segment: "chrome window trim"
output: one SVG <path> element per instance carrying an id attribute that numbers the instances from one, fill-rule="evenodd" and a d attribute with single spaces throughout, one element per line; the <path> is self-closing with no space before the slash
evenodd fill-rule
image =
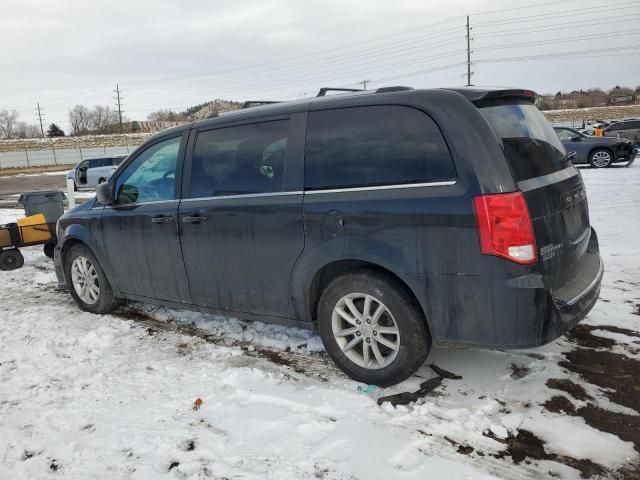
<path id="1" fill-rule="evenodd" d="M 555 183 L 569 179 L 579 174 L 579 171 L 573 164 L 561 170 L 548 174 L 542 176 L 520 181 L 516 183 L 520 190 L 524 192 L 543 187 L 553 183 Z"/>
<path id="2" fill-rule="evenodd" d="M 187 198 L 182 199 L 182 202 L 207 201 L 212 200 L 231 199 L 252 198 L 271 197 L 284 196 L 301 195 L 305 192 L 301 191 L 285 191 L 281 192 L 273 192 L 251 193 L 246 194 L 224 195 L 203 197 Z"/>
<path id="3" fill-rule="evenodd" d="M 133 203 L 122 204 L 106 205 L 102 205 L 99 207 L 92 207 L 92 209 L 99 208 L 111 208 L 130 207 L 135 206 L 155 204 L 166 203 L 178 203 L 181 201 L 178 199 L 170 199 L 168 200 L 164 200 L 152 201 Z"/>
<path id="4" fill-rule="evenodd" d="M 329 189 L 309 190 L 305 190 L 305 195 L 347 192 L 372 191 L 381 190 L 401 189 L 412 188 L 426 187 L 449 186 L 457 184 L 457 179 L 454 180 L 432 182 L 428 182 L 405 184 L 396 184 L 372 186 L 356 187 L 349 187 Z"/>
<path id="5" fill-rule="evenodd" d="M 331 189 L 315 190 L 253 193 L 246 194 L 226 195 L 178 199 L 133 203 L 118 205 L 108 205 L 107 208 L 126 207 L 151 204 L 181 202 L 188 202 L 233 199 L 271 197 L 316 194 L 367 191 L 398 189 L 426 187 L 447 186 L 455 185 L 458 180 L 447 180 L 449 181 L 428 182 L 409 184 L 401 184 L 385 185 L 362 187 L 350 187 Z M 103 207 L 93 207 L 97 209 Z"/>

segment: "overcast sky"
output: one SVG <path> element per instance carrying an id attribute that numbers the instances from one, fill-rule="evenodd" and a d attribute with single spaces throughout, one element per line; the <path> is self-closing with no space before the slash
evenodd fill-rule
<path id="1" fill-rule="evenodd" d="M 600 0 L 475 0 L 321 0 L 217 0 L 29 0 L 3 1 L 0 7 L 0 109 L 17 109 L 23 122 L 36 123 L 35 106 L 38 100 L 46 113 L 46 123 L 55 122 L 67 129 L 67 110 L 77 104 L 114 106 L 113 91 L 117 82 L 123 91 L 125 116 L 143 121 L 149 112 L 162 108 L 178 110 L 213 99 L 286 99 L 312 95 L 322 86 L 354 86 L 366 78 L 371 88 L 396 84 L 424 87 L 463 85 L 466 81 L 465 15 L 471 15 L 474 84 L 521 86 L 544 92 L 595 87 L 609 88 L 617 84 L 633 86 L 640 84 L 640 1 L 620 0 L 612 9 Z M 539 57 L 567 53 L 572 56 Z"/>

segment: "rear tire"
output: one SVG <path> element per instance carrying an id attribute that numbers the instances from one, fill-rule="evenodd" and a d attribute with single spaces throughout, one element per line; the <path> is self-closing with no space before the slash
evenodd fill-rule
<path id="1" fill-rule="evenodd" d="M 18 249 L 8 249 L 0 252 L 0 271 L 9 271 L 21 268 L 24 264 L 24 257 Z"/>
<path id="2" fill-rule="evenodd" d="M 73 299 L 80 308 L 85 311 L 98 314 L 104 314 L 110 312 L 119 306 L 120 302 L 114 295 L 112 288 L 98 261 L 90 250 L 83 244 L 75 244 L 65 256 L 65 276 L 69 284 L 69 290 Z"/>
<path id="3" fill-rule="evenodd" d="M 599 148 L 592 151 L 589 157 L 589 162 L 593 168 L 605 168 L 611 166 L 613 162 L 613 155 L 611 151 L 607 149 L 603 148 Z"/>
<path id="4" fill-rule="evenodd" d="M 422 313 L 415 301 L 397 281 L 390 277 L 368 270 L 363 270 L 341 276 L 333 280 L 322 293 L 318 307 L 317 316 L 319 331 L 327 353 L 346 374 L 357 381 L 384 387 L 401 382 L 414 373 L 425 361 L 431 346 L 431 339 Z"/>

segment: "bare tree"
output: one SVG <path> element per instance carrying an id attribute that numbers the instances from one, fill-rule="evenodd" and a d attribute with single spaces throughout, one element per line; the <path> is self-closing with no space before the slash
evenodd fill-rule
<path id="1" fill-rule="evenodd" d="M 162 109 L 151 113 L 146 117 L 150 121 L 175 121 L 184 120 L 185 116 L 176 112 L 171 110 Z"/>
<path id="2" fill-rule="evenodd" d="M 91 113 L 91 128 L 98 133 L 104 133 L 110 130 L 108 127 L 118 122 L 118 117 L 117 113 L 108 106 L 104 106 L 96 105 Z"/>
<path id="3" fill-rule="evenodd" d="M 17 122 L 14 129 L 13 138 L 35 138 L 41 136 L 41 131 L 39 126 L 34 124 L 28 124 L 24 122 Z"/>
<path id="4" fill-rule="evenodd" d="M 92 112 L 86 107 L 82 105 L 77 105 L 69 110 L 70 135 L 82 135 L 88 133 L 92 126 Z"/>
<path id="5" fill-rule="evenodd" d="M 18 116 L 18 113 L 14 110 L 10 111 L 6 110 L 2 110 L 0 113 L 0 138 L 6 138 L 8 139 L 13 138 Z"/>

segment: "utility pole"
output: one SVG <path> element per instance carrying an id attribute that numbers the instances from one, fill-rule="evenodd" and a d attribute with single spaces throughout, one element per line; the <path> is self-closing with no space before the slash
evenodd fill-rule
<path id="1" fill-rule="evenodd" d="M 121 102 L 122 98 L 120 94 L 119 86 L 120 85 L 116 84 L 116 90 L 114 90 L 114 93 L 116 93 L 117 108 L 118 112 L 119 120 L 120 132 L 121 134 L 123 130 L 122 123 L 122 117 Z"/>
<path id="2" fill-rule="evenodd" d="M 357 83 L 364 85 L 363 86 L 363 90 L 367 90 L 367 83 L 368 83 L 372 80 L 368 80 L 366 79 L 360 82 Z"/>
<path id="3" fill-rule="evenodd" d="M 466 28 L 467 50 L 467 86 L 471 86 L 471 74 L 472 76 L 471 67 L 471 51 L 470 44 L 471 40 L 470 33 L 471 29 L 470 24 L 470 19 L 468 15 L 466 17 Z"/>
<path id="4" fill-rule="evenodd" d="M 42 113 L 39 104 L 39 102 L 37 102 L 37 111 L 40 125 L 41 129 L 42 138 L 46 138 L 45 137 L 43 126 Z"/>

